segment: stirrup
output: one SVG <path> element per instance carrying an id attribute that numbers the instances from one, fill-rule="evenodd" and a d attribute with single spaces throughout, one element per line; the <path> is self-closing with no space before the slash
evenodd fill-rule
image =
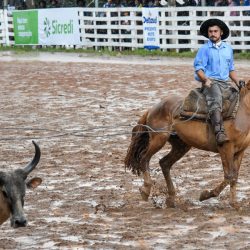
<path id="1" fill-rule="evenodd" d="M 229 141 L 229 140 L 225 133 L 223 132 L 218 132 L 216 135 L 216 139 L 217 145 L 223 145 L 224 143 Z"/>

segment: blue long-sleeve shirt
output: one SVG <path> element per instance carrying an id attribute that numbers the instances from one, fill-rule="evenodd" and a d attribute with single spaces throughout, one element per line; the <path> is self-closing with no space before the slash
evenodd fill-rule
<path id="1" fill-rule="evenodd" d="M 227 81 L 229 78 L 229 72 L 234 70 L 234 66 L 233 51 L 231 46 L 225 42 L 222 42 L 219 48 L 218 48 L 209 40 L 208 42 L 201 47 L 198 51 L 194 61 L 195 77 L 196 80 L 200 81 L 199 77 L 197 76 L 196 72 L 200 70 L 203 70 L 206 76 L 206 77 L 219 80 Z"/>

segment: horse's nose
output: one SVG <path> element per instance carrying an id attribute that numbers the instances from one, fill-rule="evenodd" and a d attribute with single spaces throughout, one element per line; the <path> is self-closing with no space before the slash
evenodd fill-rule
<path id="1" fill-rule="evenodd" d="M 27 225 L 27 221 L 26 218 L 22 217 L 23 218 L 15 218 L 14 221 L 14 225 L 13 225 L 15 228 L 20 227 L 25 227 Z"/>

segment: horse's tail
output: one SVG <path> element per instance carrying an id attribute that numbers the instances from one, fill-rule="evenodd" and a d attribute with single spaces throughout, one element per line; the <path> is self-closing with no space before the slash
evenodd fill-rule
<path id="1" fill-rule="evenodd" d="M 135 174 L 140 175 L 141 172 L 145 171 L 145 167 L 142 163 L 145 158 L 145 155 L 147 151 L 149 143 L 149 132 L 147 127 L 142 125 L 146 125 L 147 116 L 148 114 L 148 110 L 139 120 L 137 125 L 133 128 L 132 132 L 132 136 L 130 145 L 128 149 L 127 154 L 125 158 L 125 169 L 129 169 Z"/>

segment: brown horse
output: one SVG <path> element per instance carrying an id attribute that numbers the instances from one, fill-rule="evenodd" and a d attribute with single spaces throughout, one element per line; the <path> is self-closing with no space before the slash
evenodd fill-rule
<path id="1" fill-rule="evenodd" d="M 147 200 L 150 194 L 152 182 L 149 172 L 149 162 L 152 156 L 158 152 L 168 141 L 172 147 L 171 151 L 159 161 L 164 176 L 166 181 L 169 196 L 166 203 L 170 206 L 175 206 L 175 198 L 176 192 L 170 174 L 171 167 L 193 147 L 203 150 L 217 152 L 220 154 L 224 172 L 224 179 L 220 184 L 210 191 L 204 190 L 200 196 L 200 201 L 218 196 L 226 186 L 230 184 L 230 204 L 234 207 L 238 207 L 236 197 L 236 184 L 240 167 L 244 152 L 250 143 L 250 79 L 244 88 L 241 89 L 239 107 L 235 119 L 232 119 L 224 121 L 225 130 L 230 140 L 221 146 L 217 146 L 213 130 L 209 123 L 197 120 L 181 120 L 177 111 L 183 102 L 184 97 L 177 95 L 170 95 L 143 115 L 133 129 L 131 142 L 125 160 L 125 167 L 132 170 L 133 173 L 139 175 L 143 173 L 144 184 L 139 188 L 143 199 Z"/>

